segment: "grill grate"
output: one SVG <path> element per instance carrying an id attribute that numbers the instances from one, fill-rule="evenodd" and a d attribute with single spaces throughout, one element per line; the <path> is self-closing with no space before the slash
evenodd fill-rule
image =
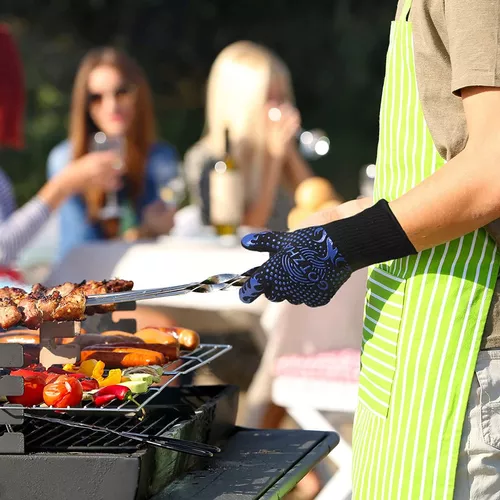
<path id="1" fill-rule="evenodd" d="M 72 407 L 64 408 L 64 412 L 77 413 L 97 413 L 120 414 L 128 416 L 133 416 L 141 412 L 146 406 L 150 406 L 154 401 L 164 390 L 167 387 L 178 378 L 194 371 L 209 363 L 233 348 L 229 345 L 209 344 L 202 344 L 195 350 L 189 353 L 185 353 L 177 360 L 169 363 L 164 366 L 164 375 L 167 379 L 162 386 L 151 387 L 147 393 L 138 395 L 135 399 L 140 404 L 138 406 L 129 401 L 124 402 L 114 401 L 103 407 L 95 407 L 91 401 L 79 407 Z M 61 411 L 61 409 L 57 409 L 44 406 L 34 406 L 32 407 L 17 407 L 32 411 Z M 4 404 L 4 408 L 10 405 Z"/>
<path id="2" fill-rule="evenodd" d="M 144 419 L 128 418 L 106 414 L 85 415 L 72 413 L 60 414 L 58 418 L 107 428 L 122 431 L 142 433 L 156 435 L 163 435 L 181 423 L 192 418 L 193 414 L 204 404 L 208 403 L 213 397 L 212 391 L 205 391 L 203 387 L 184 387 L 164 391 L 161 399 L 163 403 L 149 408 Z M 131 453 L 147 445 L 138 442 L 127 438 L 96 432 L 90 429 L 84 429 L 72 428 L 52 423 L 26 418 L 24 423 L 17 429 L 24 434 L 26 452 L 92 452 Z M 173 403 L 164 403 L 171 400 Z"/>

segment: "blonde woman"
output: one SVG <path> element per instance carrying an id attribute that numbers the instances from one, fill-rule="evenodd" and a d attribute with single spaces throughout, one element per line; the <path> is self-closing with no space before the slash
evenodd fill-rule
<path id="1" fill-rule="evenodd" d="M 208 199 L 208 173 L 215 160 L 223 157 L 225 146 L 225 130 L 229 131 L 231 152 L 244 173 L 246 209 L 243 222 L 244 226 L 275 229 L 287 229 L 287 215 L 293 204 L 292 199 L 295 188 L 304 180 L 312 175 L 310 168 L 300 155 L 296 146 L 295 136 L 300 127 L 300 115 L 294 104 L 294 98 L 289 70 L 281 59 L 264 47 L 248 41 L 239 41 L 225 48 L 215 60 L 208 79 L 205 130 L 202 138 L 186 153 L 184 166 L 192 202 L 202 207 L 202 222 L 208 223 L 208 210 L 202 201 Z"/>

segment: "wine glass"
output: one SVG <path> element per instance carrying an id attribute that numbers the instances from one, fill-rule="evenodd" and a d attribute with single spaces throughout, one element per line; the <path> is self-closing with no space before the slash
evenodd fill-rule
<path id="1" fill-rule="evenodd" d="M 325 132 L 319 129 L 305 130 L 301 127 L 297 133 L 297 137 L 299 142 L 299 149 L 303 156 L 310 160 L 313 160 L 328 154 L 330 147 L 330 142 Z M 281 118 L 281 109 L 274 107 L 269 110 L 268 114 L 270 121 L 279 121 Z"/>
<path id="2" fill-rule="evenodd" d="M 360 171 L 360 183 L 359 181 L 360 197 L 364 197 L 373 198 L 373 194 L 374 186 L 376 171 L 376 164 L 369 164 L 362 167 Z"/>
<path id="3" fill-rule="evenodd" d="M 90 138 L 89 151 L 93 152 L 98 151 L 115 151 L 119 154 L 120 160 L 114 168 L 122 169 L 124 165 L 124 141 L 122 137 L 118 136 L 109 136 L 100 131 L 96 133 Z M 100 217 L 102 220 L 117 219 L 121 218 L 121 209 L 118 200 L 118 193 L 115 191 L 110 191 L 106 193 L 104 208 L 103 206 Z"/>

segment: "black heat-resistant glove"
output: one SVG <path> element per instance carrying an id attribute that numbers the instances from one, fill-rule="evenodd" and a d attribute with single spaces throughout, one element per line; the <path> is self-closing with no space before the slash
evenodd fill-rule
<path id="1" fill-rule="evenodd" d="M 240 297 L 243 302 L 250 303 L 262 294 L 275 303 L 286 300 L 293 304 L 305 304 L 311 307 L 326 305 L 354 271 L 373 264 L 407 256 L 417 253 L 384 199 L 373 206 L 354 216 L 327 224 L 323 226 L 310 227 L 291 232 L 266 232 L 246 235 L 242 240 L 242 245 L 249 250 L 271 253 L 270 259 L 258 269 L 240 289 Z"/>

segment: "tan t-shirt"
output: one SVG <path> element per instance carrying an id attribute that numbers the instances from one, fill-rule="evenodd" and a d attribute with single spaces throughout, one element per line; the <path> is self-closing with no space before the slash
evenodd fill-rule
<path id="1" fill-rule="evenodd" d="M 426 120 L 435 144 L 442 157 L 448 160 L 454 157 L 465 147 L 468 137 L 464 112 L 460 94 L 462 88 L 472 86 L 500 86 L 500 0 L 413 0 L 409 19 L 413 25 L 414 50 L 418 90 Z M 399 0 L 396 18 L 398 20 L 404 4 L 404 0 Z"/>
<path id="2" fill-rule="evenodd" d="M 500 87 L 500 0 L 413 0 L 409 18 L 413 26 L 414 51 L 418 91 L 425 118 L 434 142 L 441 156 L 448 161 L 463 150 L 468 140 L 468 135 L 465 115 L 460 94 L 462 88 L 473 86 Z M 489 313 L 483 338 L 482 348 L 500 348 L 500 278 L 497 282 L 494 298 Z M 486 227 L 500 245 L 500 219 Z M 396 16 L 399 20 L 405 0 L 399 0 Z"/>

